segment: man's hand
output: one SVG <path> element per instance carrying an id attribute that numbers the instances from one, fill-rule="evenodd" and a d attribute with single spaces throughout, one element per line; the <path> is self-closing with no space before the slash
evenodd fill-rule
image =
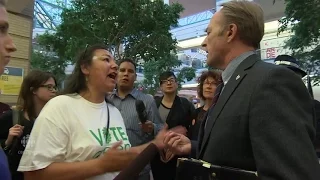
<path id="1" fill-rule="evenodd" d="M 191 152 L 191 141 L 187 137 L 182 134 L 170 131 L 171 132 L 166 133 L 164 140 L 165 149 L 166 148 L 167 148 L 172 152 L 177 155 L 189 155 Z"/>
<path id="2" fill-rule="evenodd" d="M 118 147 L 122 144 L 121 140 L 120 142 L 115 143 L 112 147 L 105 152 L 102 156 L 97 159 L 98 163 L 98 168 L 102 169 L 101 170 L 101 173 L 111 172 L 115 172 L 120 171 L 126 167 L 132 160 L 136 158 L 137 154 L 137 153 L 130 151 L 123 150 L 119 150 Z"/>
<path id="3" fill-rule="evenodd" d="M 154 130 L 154 124 L 150 121 L 149 120 L 144 123 L 139 123 L 140 126 L 143 132 L 148 133 L 152 133 Z"/>
<path id="4" fill-rule="evenodd" d="M 163 128 L 163 129 L 160 130 L 156 137 L 152 142 L 153 143 L 160 149 L 158 150 L 161 150 L 165 148 L 165 139 L 168 133 L 170 132 L 180 134 L 182 135 L 187 133 L 187 132 L 186 128 L 182 126 L 178 126 L 170 129 L 171 130 L 168 130 L 168 126 L 166 123 Z"/>

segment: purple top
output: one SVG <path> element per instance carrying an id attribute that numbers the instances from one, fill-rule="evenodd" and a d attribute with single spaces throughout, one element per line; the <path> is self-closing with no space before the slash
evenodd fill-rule
<path id="1" fill-rule="evenodd" d="M 3 150 L 1 148 L 0 150 L 0 180 L 11 180 L 11 177 L 8 165 L 7 158 Z"/>

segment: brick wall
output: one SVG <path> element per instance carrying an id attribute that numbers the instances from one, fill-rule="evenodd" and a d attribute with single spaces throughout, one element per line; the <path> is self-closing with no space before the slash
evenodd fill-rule
<path id="1" fill-rule="evenodd" d="M 29 69 L 29 61 L 31 50 L 31 41 L 32 21 L 32 17 L 30 17 L 16 13 L 13 13 L 9 12 L 9 22 L 10 26 L 9 33 L 13 39 L 14 42 L 17 48 L 16 52 L 12 53 L 12 58 L 8 66 L 23 68 L 24 70 L 24 76 L 28 73 Z M 6 103 L 11 104 L 11 105 L 15 104 L 17 100 L 17 96 L 5 95 L 0 95 L 0 101 Z"/>

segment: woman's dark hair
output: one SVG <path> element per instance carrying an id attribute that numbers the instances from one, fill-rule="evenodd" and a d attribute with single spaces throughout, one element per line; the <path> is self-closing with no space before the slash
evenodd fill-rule
<path id="1" fill-rule="evenodd" d="M 67 94 L 80 93 L 80 91 L 84 90 L 87 88 L 85 75 L 83 73 L 81 70 L 81 66 L 83 65 L 87 66 L 91 65 L 93 56 L 94 56 L 94 52 L 97 50 L 102 49 L 108 50 L 106 47 L 106 46 L 98 44 L 99 45 L 95 45 L 91 46 L 87 45 L 85 49 L 79 54 L 76 60 L 75 66 L 73 71 L 66 82 L 65 88 L 61 94 Z"/>
<path id="2" fill-rule="evenodd" d="M 42 85 L 51 78 L 53 78 L 57 86 L 57 82 L 53 74 L 49 73 L 50 72 L 45 72 L 38 70 L 33 70 L 27 74 L 22 83 L 17 103 L 18 110 L 19 109 L 23 111 L 28 113 L 27 114 L 30 120 L 34 120 L 37 116 L 35 110 L 35 103 L 33 99 L 33 92 L 38 89 Z"/>
<path id="3" fill-rule="evenodd" d="M 203 89 L 204 81 L 208 78 L 210 77 L 214 79 L 216 81 L 214 82 L 220 83 L 219 80 L 220 82 L 221 73 L 219 71 L 215 70 L 210 70 L 208 71 L 204 71 L 200 77 L 198 79 L 198 84 L 199 82 L 198 89 L 198 95 L 201 99 L 205 100 L 206 99 L 203 95 Z"/>

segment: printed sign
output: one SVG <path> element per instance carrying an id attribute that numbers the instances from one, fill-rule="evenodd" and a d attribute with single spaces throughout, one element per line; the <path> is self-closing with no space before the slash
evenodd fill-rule
<path id="1" fill-rule="evenodd" d="M 267 59 L 276 58 L 276 48 L 267 48 L 266 53 L 266 55 Z"/>
<path id="2" fill-rule="evenodd" d="M 0 94 L 3 95 L 18 95 L 22 84 L 23 79 L 24 69 L 23 68 L 11 67 L 6 67 L 5 66 L 3 75 L 0 76 Z"/>

